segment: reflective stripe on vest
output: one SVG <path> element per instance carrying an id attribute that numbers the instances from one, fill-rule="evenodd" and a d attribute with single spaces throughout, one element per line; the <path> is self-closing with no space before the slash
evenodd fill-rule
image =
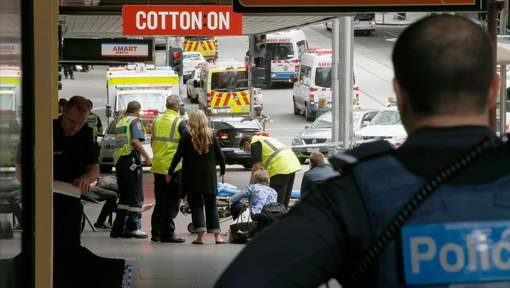
<path id="1" fill-rule="evenodd" d="M 301 165 L 299 161 L 291 149 L 287 147 L 275 139 L 270 137 L 262 136 L 253 136 L 251 144 L 252 143 L 260 142 L 262 146 L 262 164 L 268 172 L 271 177 L 278 174 L 282 174 L 285 175 L 293 173 L 301 169 Z"/>
<path id="2" fill-rule="evenodd" d="M 282 151 L 286 150 L 290 150 L 290 148 L 286 147 L 282 147 L 278 148 L 272 144 L 269 140 L 265 139 L 264 142 L 266 144 L 273 150 L 273 152 L 266 160 L 264 164 L 265 167 L 268 167 L 270 162 Z"/>
<path id="3" fill-rule="evenodd" d="M 179 117 L 178 112 L 168 109 L 163 114 L 154 120 L 152 128 L 152 137 L 151 135 L 153 155 L 151 173 L 166 175 L 169 167 L 177 150 L 179 141 L 181 137 L 179 130 L 179 126 L 183 120 Z M 176 172 L 182 169 L 182 163 L 179 163 L 175 169 Z"/>
<path id="4" fill-rule="evenodd" d="M 130 116 L 123 116 L 117 123 L 115 129 L 115 145 L 116 149 L 114 155 L 114 164 L 115 166 L 120 157 L 128 155 L 134 150 L 131 144 L 131 125 L 132 121 L 136 119 L 136 117 Z"/>

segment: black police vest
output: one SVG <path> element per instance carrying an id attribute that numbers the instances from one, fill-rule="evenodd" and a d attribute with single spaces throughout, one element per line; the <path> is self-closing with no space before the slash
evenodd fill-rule
<path id="1" fill-rule="evenodd" d="M 492 183 L 476 186 L 459 186 L 443 185 L 430 196 L 411 217 L 401 231 L 401 236 L 388 245 L 378 261 L 377 283 L 379 287 L 478 287 L 510 287 L 510 174 Z M 373 234 L 377 236 L 405 202 L 424 185 L 425 180 L 412 174 L 392 155 L 384 155 L 354 165 L 351 169 L 368 213 L 370 228 Z"/>

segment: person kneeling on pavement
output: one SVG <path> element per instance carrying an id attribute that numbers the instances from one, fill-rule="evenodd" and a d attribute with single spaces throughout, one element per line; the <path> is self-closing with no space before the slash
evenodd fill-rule
<path id="1" fill-rule="evenodd" d="M 231 208 L 234 219 L 240 216 L 246 208 L 245 204 L 240 201 L 243 199 L 249 199 L 249 207 L 252 220 L 259 223 L 259 229 L 267 223 L 272 221 L 265 216 L 262 210 L 270 204 L 277 203 L 277 193 L 273 188 L 269 187 L 270 181 L 268 172 L 264 170 L 259 170 L 254 173 L 253 180 L 254 183 L 245 187 L 244 190 L 236 194 L 231 198 L 232 206 Z"/>

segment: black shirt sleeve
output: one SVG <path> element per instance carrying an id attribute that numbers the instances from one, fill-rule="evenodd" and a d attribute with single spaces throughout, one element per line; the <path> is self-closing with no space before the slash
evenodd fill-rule
<path id="1" fill-rule="evenodd" d="M 252 144 L 250 149 L 253 163 L 257 163 L 262 162 L 262 144 L 261 142 L 257 142 Z"/>
<path id="2" fill-rule="evenodd" d="M 222 151 L 218 141 L 215 137 L 213 137 L 214 151 L 215 152 L 216 164 L 220 165 L 220 174 L 223 175 L 225 174 L 225 158 Z"/>
<path id="3" fill-rule="evenodd" d="M 339 176 L 328 180 L 319 185 L 317 191 L 292 208 L 284 218 L 264 230 L 244 248 L 220 277 L 215 287 L 220 288 L 241 287 L 317 287 L 333 278 L 343 279 L 351 268 L 347 265 L 355 265 L 355 259 L 348 259 L 346 255 L 352 255 L 348 244 L 356 241 L 350 241 L 343 231 L 347 231 L 345 216 L 353 218 L 359 215 L 351 210 L 360 208 L 360 203 L 353 203 L 354 200 L 343 195 L 359 194 L 351 176 Z"/>
<path id="4" fill-rule="evenodd" d="M 184 134 L 187 130 L 187 122 L 188 121 L 184 120 L 179 124 L 178 130 L 180 134 L 180 135 L 184 135 Z"/>

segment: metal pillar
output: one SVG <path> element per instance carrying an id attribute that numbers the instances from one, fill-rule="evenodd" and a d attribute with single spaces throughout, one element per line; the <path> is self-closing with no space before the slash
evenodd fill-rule
<path id="1" fill-rule="evenodd" d="M 500 79 L 501 77 L 500 91 L 499 100 L 500 104 L 499 109 L 500 107 L 500 127 L 498 127 L 500 130 L 500 135 L 504 135 L 506 132 L 506 114 L 507 106 L 506 108 L 507 100 L 507 91 L 506 87 L 507 77 L 507 68 L 506 64 L 502 64 L 501 66 L 500 64 Z"/>
<path id="2" fill-rule="evenodd" d="M 171 44 L 170 37 L 166 37 L 165 55 L 165 66 L 170 66 L 170 58 L 169 51 Z"/>
<path id="3" fill-rule="evenodd" d="M 332 137 L 333 142 L 340 142 L 342 149 L 349 149 L 351 145 L 352 129 L 351 121 L 352 123 L 353 69 L 353 28 L 352 17 L 340 17 L 333 20 L 333 64 L 334 70 L 332 75 L 333 111 L 333 129 Z"/>
<path id="4" fill-rule="evenodd" d="M 332 41 L 333 55 L 332 59 L 333 63 L 332 80 L 332 142 L 340 142 L 341 136 L 339 126 L 340 128 L 340 103 L 341 95 L 339 74 L 341 53 L 340 48 L 340 18 L 334 18 L 332 25 L 332 33 L 333 37 Z"/>
<path id="5" fill-rule="evenodd" d="M 488 4 L 487 27 L 488 32 L 493 46 L 493 53 L 496 60 L 497 58 L 497 47 L 498 13 L 502 10 L 504 5 L 504 1 L 498 0 L 490 0 Z M 489 122 L 491 128 L 495 130 L 497 129 L 496 124 L 496 111 L 491 109 L 489 112 Z"/>

